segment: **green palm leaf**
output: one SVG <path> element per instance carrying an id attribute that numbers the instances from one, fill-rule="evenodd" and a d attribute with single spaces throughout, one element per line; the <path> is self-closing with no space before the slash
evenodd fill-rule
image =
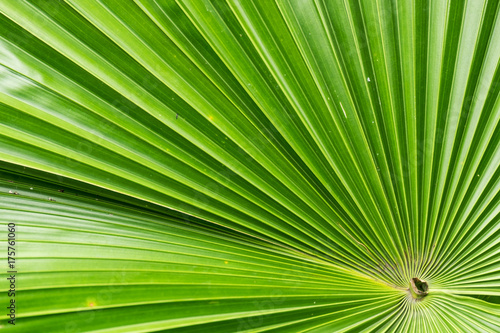
<path id="1" fill-rule="evenodd" d="M 500 38 L 500 4 L 496 1 L 351 1 L 293 0 L 259 1 L 87 0 L 61 1 L 5 1 L 0 4 L 0 199 L 2 227 L 6 235 L 9 223 L 16 223 L 16 320 L 13 326 L 4 314 L 0 327 L 21 332 L 306 332 L 498 332 L 500 328 L 499 194 L 500 184 Z M 410 281 L 425 281 L 429 294 L 419 298 Z M 3 283 L 0 304 L 9 305 L 8 282 Z"/>

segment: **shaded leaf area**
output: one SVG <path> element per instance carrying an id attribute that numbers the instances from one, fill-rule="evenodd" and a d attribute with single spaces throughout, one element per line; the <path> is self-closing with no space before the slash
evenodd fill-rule
<path id="1" fill-rule="evenodd" d="M 131 208 L 104 200 L 58 192 L 54 185 L 40 182 L 35 185 L 20 179 L 14 183 L 2 181 L 0 187 L 2 223 L 16 223 L 18 239 L 16 246 L 23 251 L 18 263 L 18 314 L 16 327 L 8 328 L 13 331 L 30 332 L 46 327 L 49 332 L 86 332 L 177 331 L 194 332 L 273 331 L 296 332 L 306 329 L 321 332 L 334 330 L 356 332 L 383 328 L 391 331 L 425 327 L 429 329 L 478 328 L 492 332 L 499 328 L 495 315 L 500 308 L 478 300 L 441 294 L 432 296 L 424 303 L 407 302 L 407 293 L 307 256 L 250 238 L 232 237 L 225 233 L 185 224 L 182 220 Z M 461 312 L 471 314 L 458 321 L 446 322 Z M 415 310 L 422 312 L 416 321 L 411 319 Z M 7 188 L 15 188 L 18 195 L 8 194 Z M 2 293 L 1 299 L 6 299 L 6 293 Z"/>
<path id="2" fill-rule="evenodd" d="M 125 332 L 146 330 L 150 331 L 216 322 L 227 332 L 259 326 L 259 321 L 268 325 L 288 325 L 290 321 L 311 321 L 319 324 L 341 319 L 339 325 L 352 326 L 356 321 L 349 317 L 363 309 L 374 323 L 380 319 L 380 313 L 373 308 L 374 303 L 386 312 L 394 310 L 404 293 L 333 266 L 326 262 L 319 262 L 294 251 L 275 247 L 257 240 L 235 238 L 222 233 L 194 226 L 188 226 L 178 219 L 145 212 L 90 197 L 63 194 L 42 183 L 36 185 L 19 182 L 14 183 L 18 195 L 9 194 L 6 188 L 13 188 L 13 183 L 3 182 L 0 188 L 2 207 L 2 223 L 16 223 L 18 239 L 16 246 L 23 254 L 17 265 L 18 275 L 18 316 L 15 330 L 28 332 L 44 326 L 53 331 L 91 331 L 102 329 Z M 2 299 L 6 299 L 6 293 L 2 293 Z"/>
<path id="3" fill-rule="evenodd" d="M 183 221 L 186 225 L 193 224 L 199 225 L 211 230 L 220 230 L 226 234 L 230 234 L 234 236 L 241 235 L 233 230 L 183 213 L 128 196 L 86 183 L 54 174 L 9 163 L 0 162 L 0 175 L 2 180 L 11 184 L 15 191 L 17 191 L 17 183 L 30 185 L 30 193 L 35 192 L 40 184 L 44 189 L 49 189 L 48 195 L 60 195 L 63 193 L 72 197 L 76 197 L 83 196 L 91 198 L 97 201 L 104 200 L 121 206 L 125 205 L 136 210 L 152 212 L 176 218 Z"/>
<path id="4" fill-rule="evenodd" d="M 417 331 L 499 331 L 498 306 L 476 298 L 500 296 L 500 203 L 500 38 L 500 4 L 496 1 L 328 1 L 318 0 L 234 1 L 104 0 L 2 2 L 0 21 L 0 146 L 3 222 L 15 220 L 20 225 L 24 263 L 22 291 L 30 305 L 20 312 L 20 332 L 43 326 L 61 330 L 110 332 L 159 331 L 169 328 L 190 331 Z M 405 290 L 414 276 L 429 283 L 429 295 L 419 302 L 410 301 Z M 74 192 L 60 192 L 47 182 L 62 182 Z M 21 195 L 9 194 L 14 176 Z M 97 299 L 101 290 L 113 290 L 108 298 Z M 46 303 L 46 297 L 62 297 Z"/>

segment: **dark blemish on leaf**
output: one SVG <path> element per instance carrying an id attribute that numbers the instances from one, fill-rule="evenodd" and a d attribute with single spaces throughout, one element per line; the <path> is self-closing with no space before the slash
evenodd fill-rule
<path id="1" fill-rule="evenodd" d="M 178 119 L 178 114 L 176 112 L 176 119 Z"/>
<path id="2" fill-rule="evenodd" d="M 50 197 L 49 198 L 48 200 L 50 201 L 54 201 L 55 203 L 56 200 Z"/>
<path id="3" fill-rule="evenodd" d="M 422 298 L 428 294 L 429 287 L 426 281 L 422 280 L 418 278 L 412 278 L 410 281 L 410 291 L 414 299 L 420 299 Z"/>
<path id="4" fill-rule="evenodd" d="M 64 193 L 65 190 L 63 189 L 58 189 L 58 192 Z"/>

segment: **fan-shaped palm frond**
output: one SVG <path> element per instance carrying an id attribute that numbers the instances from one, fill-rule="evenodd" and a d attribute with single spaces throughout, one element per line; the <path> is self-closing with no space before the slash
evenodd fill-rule
<path id="1" fill-rule="evenodd" d="M 2 271 L 0 305 L 16 300 L 15 321 L 4 315 L 1 326 L 15 332 L 340 332 L 500 332 L 500 146 L 500 5 L 499 1 L 281 0 L 75 0 L 71 1 L 9 0 L 0 3 L 0 204 L 3 233 L 15 224 L 15 265 Z M 7 294 L 9 270 L 15 271 L 16 296 Z"/>

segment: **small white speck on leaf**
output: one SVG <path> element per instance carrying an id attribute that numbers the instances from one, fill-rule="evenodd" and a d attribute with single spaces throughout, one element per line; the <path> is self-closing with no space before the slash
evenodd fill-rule
<path id="1" fill-rule="evenodd" d="M 368 77 L 367 76 L 367 81 L 370 82 L 371 82 L 370 78 Z"/>
<path id="2" fill-rule="evenodd" d="M 343 111 L 345 118 L 347 118 L 346 112 L 345 111 L 341 102 L 340 103 L 341 107 Z"/>

